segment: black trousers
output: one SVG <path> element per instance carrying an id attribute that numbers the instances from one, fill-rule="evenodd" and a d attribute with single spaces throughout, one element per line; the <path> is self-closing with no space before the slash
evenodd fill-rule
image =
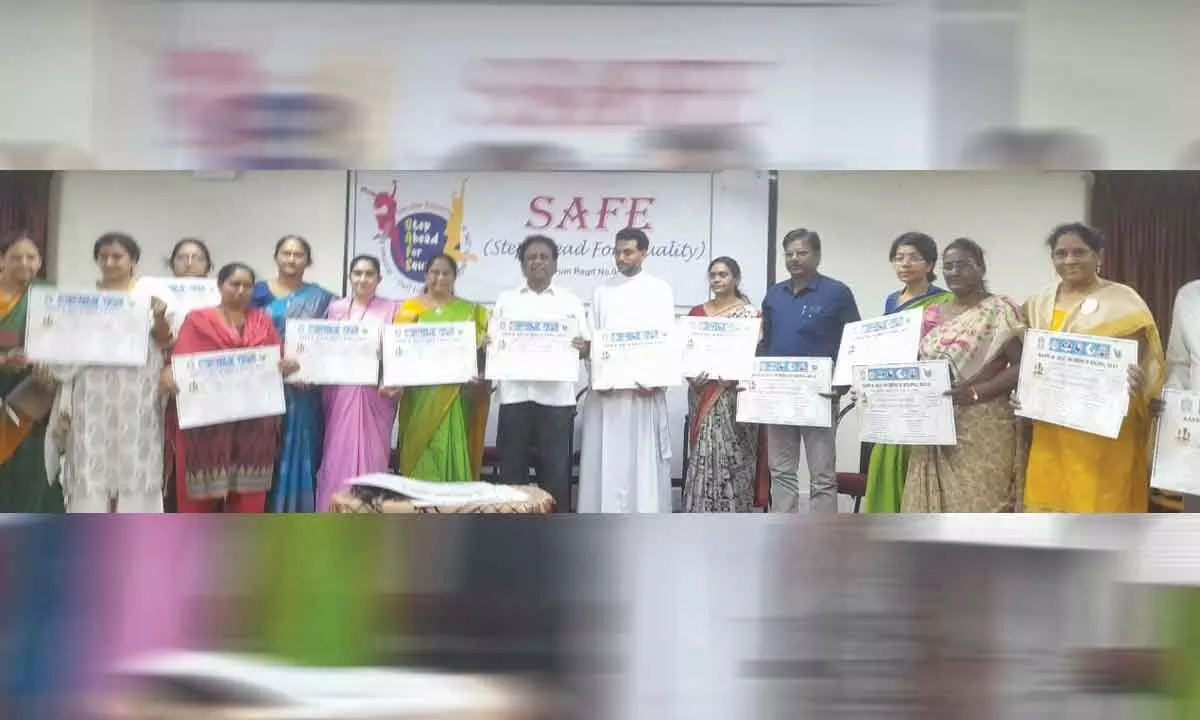
<path id="1" fill-rule="evenodd" d="M 500 483 L 518 485 L 529 483 L 529 468 L 535 467 L 537 484 L 554 498 L 557 512 L 570 512 L 572 453 L 575 406 L 553 407 L 530 402 L 501 404 L 498 417 L 497 448 L 500 455 Z"/>

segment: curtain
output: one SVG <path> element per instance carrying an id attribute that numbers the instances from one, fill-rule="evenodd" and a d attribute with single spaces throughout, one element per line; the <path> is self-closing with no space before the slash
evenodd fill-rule
<path id="1" fill-rule="evenodd" d="M 37 243 L 43 259 L 41 275 L 44 276 L 51 259 L 47 257 L 47 232 L 49 225 L 50 202 L 52 171 L 0 171 L 0 235 L 13 230 L 24 230 L 30 232 Z"/>
<path id="2" fill-rule="evenodd" d="M 1091 199 L 1090 223 L 1104 233 L 1106 245 L 1102 276 L 1129 285 L 1139 292 L 1153 312 L 1164 340 L 1168 337 L 1173 303 L 1176 292 L 1185 283 L 1200 277 L 1200 172 L 1188 171 L 1095 171 Z"/>

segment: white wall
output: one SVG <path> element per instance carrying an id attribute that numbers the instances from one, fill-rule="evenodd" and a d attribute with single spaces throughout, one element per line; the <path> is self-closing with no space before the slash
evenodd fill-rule
<path id="1" fill-rule="evenodd" d="M 0 116 L 0 142 L 48 143 L 82 149 L 92 146 L 91 128 L 93 112 L 92 77 L 96 17 L 92 0 L 0 0 L 0 97 L 6 98 Z"/>
<path id="2" fill-rule="evenodd" d="M 1021 121 L 1033 127 L 1079 128 L 1102 139 L 1106 155 L 1104 167 L 1127 169 L 1167 169 L 1177 167 L 1186 144 L 1200 140 L 1196 119 L 1200 114 L 1200 95 L 1189 89 L 1200 57 L 1200 45 L 1191 38 L 1200 23 L 1200 4 L 1192 0 L 1158 0 L 1142 3 L 1123 0 L 1023 0 L 1025 14 L 1021 82 Z"/>
<path id="3" fill-rule="evenodd" d="M 143 258 L 138 271 L 144 275 L 166 275 L 166 257 L 174 243 L 186 236 L 200 237 L 209 245 L 215 268 L 232 260 L 247 262 L 261 274 L 274 274 L 275 268 L 272 254 L 275 242 L 285 234 L 300 234 L 313 245 L 315 262 L 307 278 L 339 294 L 342 290 L 345 233 L 346 173 L 341 171 L 272 173 L 250 172 L 233 181 L 201 180 L 189 173 L 161 172 L 81 172 L 64 172 L 57 175 L 57 220 L 51 240 L 55 249 L 51 278 L 62 286 L 90 285 L 97 278 L 92 256 L 92 243 L 104 232 L 118 230 L 131 234 L 142 246 Z"/>
<path id="4" fill-rule="evenodd" d="M 960 236 L 968 236 L 985 248 L 990 289 L 1021 301 L 1055 278 L 1043 240 L 1057 223 L 1085 220 L 1088 186 L 1084 173 L 1028 173 L 902 172 L 854 173 L 817 172 L 779 174 L 778 239 L 792 228 L 803 227 L 819 231 L 823 246 L 821 272 L 844 281 L 852 288 L 864 318 L 882 315 L 885 297 L 899 287 L 888 259 L 890 244 L 901 233 L 912 230 L 927 232 L 943 245 Z M 838 433 L 838 471 L 857 471 L 859 461 L 857 416 L 851 411 Z M 776 253 L 776 278 L 787 279 L 781 251 Z"/>

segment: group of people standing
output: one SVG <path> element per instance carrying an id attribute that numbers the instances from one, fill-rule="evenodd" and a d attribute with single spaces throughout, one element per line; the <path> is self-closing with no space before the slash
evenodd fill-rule
<path id="1" fill-rule="evenodd" d="M 614 236 L 615 276 L 595 288 L 589 313 L 576 295 L 554 282 L 560 248 L 550 237 L 530 235 L 516 251 L 525 282 L 499 296 L 492 310 L 454 294 L 459 265 L 446 254 L 428 258 L 424 292 L 400 303 L 377 296 L 382 267 L 374 256 L 356 256 L 348 266 L 350 294 L 343 299 L 304 279 L 314 254 L 304 238 L 288 235 L 275 244 L 276 277 L 262 281 L 246 263 L 229 263 L 216 272 L 221 304 L 178 317 L 136 273 L 141 249 L 128 234 L 106 233 L 93 246 L 101 290 L 148 295 L 153 309 L 152 350 L 145 368 L 35 367 L 22 354 L 27 298 L 42 266 L 37 244 L 25 233 L 10 234 L 0 246 L 0 394 L 28 380 L 55 399 L 46 417 L 31 417 L 9 404 L 0 416 L 0 512 L 308 512 L 325 510 L 349 478 L 387 470 L 433 482 L 479 478 L 490 402 L 499 400 L 498 448 L 501 482 L 524 485 L 533 476 L 554 498 L 559 512 L 671 512 L 671 442 L 665 388 L 584 392 L 578 502 L 572 503 L 573 436 L 578 397 L 574 382 L 488 382 L 483 379 L 490 317 L 554 317 L 578 320 L 575 348 L 586 362 L 594 332 L 610 329 L 674 327 L 676 307 L 671 284 L 643 270 L 650 240 L 643 231 L 627 227 Z M 951 368 L 958 444 L 945 447 L 873 446 L 864 508 L 869 512 L 1139 512 L 1147 510 L 1151 431 L 1166 370 L 1155 319 L 1134 289 L 1101 278 L 1103 239 L 1095 229 L 1075 222 L 1054 229 L 1046 243 L 1060 281 L 1020 304 L 988 290 L 985 253 L 972 239 L 958 238 L 942 249 L 925 233 L 908 232 L 893 241 L 888 256 L 903 287 L 885 299 L 884 313 L 923 310 L 920 360 L 946 360 Z M 285 415 L 179 430 L 170 356 L 281 345 L 288 319 L 321 319 L 378 323 L 470 322 L 477 328 L 480 376 L 467 384 L 426 387 L 316 387 L 287 383 Z M 736 422 L 737 381 L 690 377 L 684 512 L 837 511 L 836 427 L 756 426 Z M 1138 340 L 1139 361 L 1128 369 L 1130 409 L 1116 440 L 1015 417 L 1015 390 L 1025 328 Z M 845 325 L 861 318 L 850 287 L 821 273 L 821 237 L 811 229 L 795 229 L 782 239 L 788 279 L 769 288 L 759 308 L 740 290 L 741 268 L 732 257 L 717 258 L 707 267 L 712 299 L 689 310 L 692 316 L 762 318 L 761 356 L 836 358 Z M 208 248 L 198 239 L 184 239 L 171 250 L 170 267 L 176 277 L 208 277 L 213 270 Z M 854 398 L 849 388 L 836 387 L 827 395 L 834 415 Z M 808 465 L 808 491 L 798 485 L 801 446 Z M 285 378 L 300 369 L 295 359 L 281 357 L 280 372 Z M 946 288 L 935 285 L 940 260 Z"/>
<path id="2" fill-rule="evenodd" d="M 869 512 L 1146 512 L 1149 507 L 1149 475 L 1154 415 L 1164 383 L 1164 354 L 1155 321 L 1145 302 L 1132 288 L 1102 278 L 1103 238 L 1099 232 L 1079 222 L 1056 226 L 1047 239 L 1047 250 L 1060 280 L 1020 304 L 988 289 L 985 253 L 970 238 L 956 238 L 939 253 L 935 241 L 925 233 L 907 232 L 893 242 L 888 254 L 902 288 L 886 297 L 884 314 L 920 309 L 923 316 L 918 360 L 949 362 L 958 442 L 954 446 L 916 447 L 880 444 L 871 447 L 864 509 Z M 1128 367 L 1129 411 L 1116 440 L 1016 416 L 1016 389 L 1025 329 L 1137 340 L 1139 347 L 1138 362 Z M 813 230 L 797 229 L 784 236 L 783 247 L 790 278 L 770 288 L 763 303 L 764 322 L 763 355 L 829 357 L 835 359 L 845 324 L 860 319 L 850 288 L 820 273 L 821 239 Z M 795 509 L 799 446 L 804 443 L 810 479 L 806 498 L 812 512 L 836 512 L 835 428 L 765 428 L 772 506 Z M 855 401 L 851 388 L 839 387 L 831 395 L 835 418 L 844 400 Z M 935 285 L 939 258 L 946 288 Z"/>
<path id="3" fill-rule="evenodd" d="M 378 258 L 355 257 L 349 272 L 352 294 L 342 299 L 304 278 L 314 259 L 311 245 L 299 235 L 280 238 L 275 247 L 276 276 L 264 281 L 244 262 L 228 263 L 216 273 L 220 304 L 174 317 L 179 311 L 155 296 L 157 284 L 137 273 L 142 250 L 130 235 L 110 232 L 97 239 L 92 252 L 99 271 L 98 290 L 148 297 L 153 312 L 152 347 L 145 367 L 49 367 L 31 364 L 23 352 L 29 288 L 37 284 L 42 261 L 38 245 L 28 233 L 15 232 L 0 243 L 0 392 L 6 396 L 27 381 L 54 400 L 48 414 L 36 417 L 7 402 L 0 420 L 0 512 L 310 512 L 327 508 L 334 493 L 353 477 L 395 467 L 406 475 L 433 480 L 464 479 L 479 465 L 457 434 L 479 425 L 479 409 L 466 389 L 285 386 L 286 414 L 183 430 L 178 427 L 171 356 L 281 345 L 288 319 L 326 319 L 389 323 L 476 320 L 481 339 L 487 325 L 484 308 L 452 295 L 456 264 L 447 256 L 433 257 L 423 295 L 398 303 L 375 296 L 381 272 Z M 168 263 L 175 278 L 205 278 L 213 273 L 210 249 L 199 239 L 184 239 L 174 246 Z M 286 378 L 300 369 L 295 359 L 280 357 L 280 373 Z M 393 455 L 392 434 L 398 413 L 404 440 Z"/>

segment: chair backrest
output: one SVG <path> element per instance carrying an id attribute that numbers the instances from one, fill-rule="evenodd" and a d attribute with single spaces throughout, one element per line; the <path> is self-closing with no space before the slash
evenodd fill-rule
<path id="1" fill-rule="evenodd" d="M 874 447 L 874 443 L 861 442 L 860 445 L 860 455 L 859 472 L 865 474 L 869 471 L 870 457 Z M 856 406 L 856 402 L 850 402 L 838 412 L 839 428 L 841 420 L 849 414 Z"/>

